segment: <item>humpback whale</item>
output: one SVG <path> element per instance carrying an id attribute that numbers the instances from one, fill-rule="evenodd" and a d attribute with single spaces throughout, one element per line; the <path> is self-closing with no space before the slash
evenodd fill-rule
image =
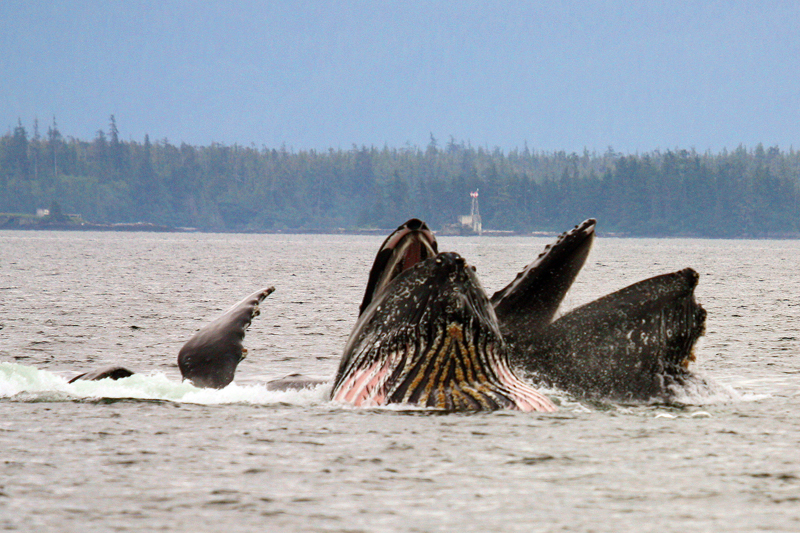
<path id="1" fill-rule="evenodd" d="M 577 396 L 629 400 L 668 399 L 674 390 L 690 376 L 689 363 L 694 360 L 693 347 L 704 332 L 706 312 L 695 300 L 694 292 L 699 276 L 691 269 L 649 278 L 582 306 L 554 320 L 563 299 L 587 259 L 595 234 L 596 220 L 588 219 L 563 234 L 518 274 L 510 284 L 493 295 L 490 300 L 502 334 L 508 345 L 511 365 L 540 382 L 555 386 Z M 423 222 L 413 219 L 397 229 L 385 242 L 376 258 L 370 278 L 391 278 L 414 263 L 414 255 L 407 252 L 408 247 L 390 245 L 412 234 L 405 227 L 428 228 Z M 426 247 L 434 251 L 439 247 L 426 235 Z M 374 297 L 375 290 L 368 285 L 365 302 Z M 387 274 L 385 265 L 393 265 L 393 270 Z"/>
<path id="2" fill-rule="evenodd" d="M 553 319 L 567 291 L 585 262 L 594 237 L 595 220 L 589 219 L 562 235 L 506 287 L 491 297 L 506 339 L 512 347 L 511 362 L 538 380 L 580 396 L 625 400 L 641 400 L 669 398 L 675 388 L 689 377 L 689 363 L 694 360 L 693 348 L 704 331 L 706 312 L 695 300 L 693 293 L 700 276 L 692 269 L 656 276 L 636 283 L 573 310 L 557 319 Z"/>
<path id="3" fill-rule="evenodd" d="M 687 269 L 646 279 L 577 308 L 539 329 L 536 335 L 514 334 L 510 331 L 508 337 L 513 345 L 512 360 L 516 366 L 537 376 L 539 380 L 580 395 L 621 400 L 646 400 L 652 398 L 668 398 L 674 389 L 683 385 L 690 376 L 689 365 L 694 359 L 693 347 L 704 331 L 706 312 L 695 300 L 693 292 L 700 277 L 693 269 Z"/>
<path id="4" fill-rule="evenodd" d="M 450 410 L 469 410 L 506 408 L 527 411 L 554 411 L 555 407 L 550 400 L 517 377 L 508 364 L 508 350 L 492 307 L 472 268 L 457 253 L 442 253 L 419 262 L 396 275 L 371 301 L 363 311 L 347 342 L 331 392 L 331 400 L 364 407 L 397 403 Z"/>

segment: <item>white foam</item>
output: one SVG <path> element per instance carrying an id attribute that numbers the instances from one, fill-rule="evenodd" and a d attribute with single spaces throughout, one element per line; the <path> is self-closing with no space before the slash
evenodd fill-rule
<path id="1" fill-rule="evenodd" d="M 673 419 L 677 418 L 677 416 L 673 414 L 669 413 L 661 412 L 659 412 L 655 414 L 655 418 L 662 418 Z"/>
<path id="2" fill-rule="evenodd" d="M 681 404 L 696 405 L 723 403 L 734 401 L 741 401 L 742 397 L 733 387 L 720 383 L 698 371 L 694 371 L 691 375 L 685 378 L 684 382 L 676 386 L 667 386 L 672 395 L 671 399 L 676 402 Z"/>
<path id="3" fill-rule="evenodd" d="M 149 374 L 138 374 L 117 380 L 105 379 L 97 381 L 77 381 L 71 384 L 64 378 L 48 371 L 13 363 L 0 363 L 0 399 L 23 395 L 31 401 L 45 399 L 53 400 L 98 399 L 106 398 L 125 399 L 158 400 L 207 405 L 240 403 L 258 405 L 285 404 L 305 406 L 326 403 L 330 390 L 330 385 L 326 384 L 297 391 L 269 391 L 264 384 L 239 385 L 234 382 L 223 389 L 200 389 L 186 382 L 172 381 L 162 373 Z"/>
<path id="4" fill-rule="evenodd" d="M 0 362 L 0 398 L 5 398 L 13 396 L 23 392 L 37 393 L 40 392 L 67 392 L 66 387 L 66 380 L 54 374 L 36 369 L 36 368 L 19 364 Z"/>
<path id="5" fill-rule="evenodd" d="M 92 400 L 108 398 L 120 399 L 156 400 L 205 405 L 236 404 L 265 405 L 284 404 L 302 406 L 309 406 L 329 404 L 330 383 L 300 390 L 278 391 L 267 390 L 264 383 L 231 384 L 223 389 L 204 389 L 195 387 L 189 383 L 171 380 L 164 373 L 136 374 L 119 380 L 77 381 L 71 384 L 64 378 L 49 371 L 14 363 L 0 362 L 0 398 L 17 398 L 24 401 L 59 401 Z M 739 393 L 732 387 L 715 381 L 703 375 L 696 375 L 679 387 L 671 388 L 672 398 L 677 403 L 688 405 L 701 405 L 739 401 L 757 401 L 771 396 L 762 394 Z M 545 389 L 540 391 L 557 400 L 562 411 L 577 413 L 593 412 L 592 408 L 556 389 Z M 392 405 L 383 408 L 403 410 L 414 409 L 407 405 Z M 349 408 L 345 405 L 335 404 L 337 408 Z"/>

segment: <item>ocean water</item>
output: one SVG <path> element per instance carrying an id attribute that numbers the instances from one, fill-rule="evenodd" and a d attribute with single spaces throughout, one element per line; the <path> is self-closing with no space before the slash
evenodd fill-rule
<path id="1" fill-rule="evenodd" d="M 685 391 L 678 404 L 625 404 L 581 401 L 555 389 L 545 391 L 561 408 L 554 415 L 507 412 L 448 414 L 399 407 L 359 410 L 329 403 L 327 385 L 299 392 L 267 392 L 263 382 L 293 372 L 332 378 L 358 309 L 369 268 L 382 238 L 361 236 L 16 232 L 0 231 L 0 530 L 19 531 L 511 531 L 682 532 L 705 531 L 800 531 L 800 241 L 599 239 L 565 304 L 570 308 L 642 279 L 691 266 L 701 274 L 696 296 L 708 312 L 707 333 L 696 351 L 695 371 L 715 383 L 712 388 Z M 180 347 L 198 328 L 250 293 L 269 284 L 276 287 L 247 333 L 248 357 L 239 366 L 235 383 L 221 391 L 200 390 L 181 382 L 176 360 Z M 550 239 L 441 237 L 439 249 L 459 251 L 475 266 L 488 293 L 501 288 L 542 251 Z M 139 373 L 120 381 L 66 383 L 76 373 L 120 363 Z"/>

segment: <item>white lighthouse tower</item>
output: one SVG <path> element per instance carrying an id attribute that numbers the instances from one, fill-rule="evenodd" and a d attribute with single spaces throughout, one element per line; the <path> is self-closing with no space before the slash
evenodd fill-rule
<path id="1" fill-rule="evenodd" d="M 464 215 L 459 217 L 459 221 L 462 226 L 469 227 L 472 232 L 479 235 L 482 235 L 482 225 L 478 202 L 478 197 L 479 195 L 478 190 L 470 193 L 472 201 L 471 204 L 471 215 Z"/>

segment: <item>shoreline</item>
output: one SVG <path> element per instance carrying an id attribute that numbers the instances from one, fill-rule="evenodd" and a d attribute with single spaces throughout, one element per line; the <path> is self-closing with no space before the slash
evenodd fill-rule
<path id="1" fill-rule="evenodd" d="M 322 235 L 367 235 L 384 236 L 390 234 L 395 228 L 382 228 L 348 229 L 344 228 L 259 230 L 210 230 L 187 227 L 174 227 L 141 222 L 135 223 L 101 224 L 86 223 L 74 224 L 41 223 L 37 224 L 12 225 L 7 223 L 0 226 L 0 230 L 21 231 L 119 232 L 184 233 L 231 234 Z M 716 236 L 702 235 L 661 235 L 633 234 L 625 232 L 600 232 L 596 236 L 604 238 L 679 239 L 739 240 L 800 240 L 800 234 Z M 557 237 L 561 233 L 544 231 L 519 232 L 510 230 L 484 230 L 481 235 L 473 234 L 454 235 L 446 232 L 434 231 L 435 235 L 442 237 L 485 237 L 489 238 L 506 237 L 519 237 L 550 238 Z"/>

